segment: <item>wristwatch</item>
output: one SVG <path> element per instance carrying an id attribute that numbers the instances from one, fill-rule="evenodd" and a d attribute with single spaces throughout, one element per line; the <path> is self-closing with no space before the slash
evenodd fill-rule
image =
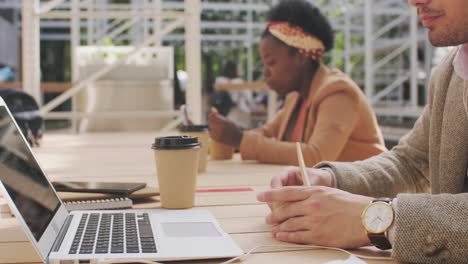
<path id="1" fill-rule="evenodd" d="M 390 198 L 377 198 L 370 203 L 364 210 L 361 216 L 361 220 L 363 225 L 366 230 L 367 235 L 372 244 L 378 248 L 384 250 L 391 249 L 392 246 L 388 239 L 387 233 L 389 229 L 393 223 L 394 219 L 394 212 L 393 208 L 391 204 L 393 200 Z"/>

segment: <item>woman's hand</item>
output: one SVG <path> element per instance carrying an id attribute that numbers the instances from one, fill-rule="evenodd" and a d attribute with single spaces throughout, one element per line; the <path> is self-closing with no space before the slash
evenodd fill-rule
<path id="1" fill-rule="evenodd" d="M 297 167 L 290 166 L 283 171 L 279 174 L 273 177 L 270 184 L 273 189 L 278 188 L 285 186 L 302 186 L 303 182 L 299 168 Z M 325 186 L 329 187 L 333 187 L 333 176 L 331 172 L 327 170 L 322 169 L 306 168 L 307 175 L 312 186 L 317 185 Z"/>
<path id="2" fill-rule="evenodd" d="M 227 119 L 218 113 L 211 113 L 208 118 L 208 122 L 210 137 L 214 140 L 224 144 L 232 146 L 237 148 L 240 146 L 242 139 L 242 131 L 231 121 Z"/>
<path id="3" fill-rule="evenodd" d="M 304 244 L 310 244 L 343 248 L 353 248 L 368 245 L 370 244 L 361 221 L 361 214 L 366 206 L 373 200 L 373 198 L 352 194 L 338 189 L 321 186 L 303 187 L 293 187 L 291 186 L 260 193 L 257 196 L 258 200 L 263 202 L 280 204 L 266 218 L 266 222 L 272 226 L 272 232 L 275 238 L 281 241 Z"/>

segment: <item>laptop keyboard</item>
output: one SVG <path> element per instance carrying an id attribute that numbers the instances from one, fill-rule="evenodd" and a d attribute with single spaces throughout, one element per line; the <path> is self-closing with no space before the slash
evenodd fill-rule
<path id="1" fill-rule="evenodd" d="M 83 214 L 71 246 L 69 254 L 104 254 L 111 253 L 115 254 L 130 253 L 156 253 L 157 251 L 148 213 L 139 214 L 133 213 L 91 213 L 89 214 Z"/>

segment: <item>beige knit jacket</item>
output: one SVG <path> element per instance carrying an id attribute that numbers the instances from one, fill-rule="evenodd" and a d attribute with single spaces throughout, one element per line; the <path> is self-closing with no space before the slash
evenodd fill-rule
<path id="1" fill-rule="evenodd" d="M 454 73 L 452 63 L 457 50 L 453 50 L 435 70 L 431 79 L 428 105 L 410 133 L 400 140 L 399 145 L 389 151 L 364 161 L 349 163 L 321 163 L 316 167 L 331 167 L 335 174 L 338 188 L 354 193 L 375 197 L 398 197 L 395 221 L 395 237 L 392 256 L 397 260 L 414 263 L 468 263 L 468 191 L 467 175 L 468 153 L 468 120 L 463 101 L 464 81 Z"/>

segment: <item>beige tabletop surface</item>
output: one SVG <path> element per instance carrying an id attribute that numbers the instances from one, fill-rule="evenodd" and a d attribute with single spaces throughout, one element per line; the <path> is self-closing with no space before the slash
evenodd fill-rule
<path id="1" fill-rule="evenodd" d="M 151 147 L 154 137 L 162 134 L 146 133 L 104 133 L 82 134 L 45 134 L 41 147 L 32 149 L 50 180 L 96 181 L 125 182 L 146 182 L 148 186 L 157 187 L 156 171 L 154 157 Z M 281 171 L 285 166 L 262 164 L 250 161 L 242 161 L 237 153 L 232 160 L 222 161 L 209 161 L 206 173 L 200 174 L 197 178 L 197 189 L 206 191 L 196 193 L 196 207 L 201 207 L 210 211 L 218 220 L 223 228 L 238 244 L 246 252 L 260 245 L 290 245 L 275 240 L 271 235 L 269 226 L 265 223 L 264 218 L 269 212 L 268 206 L 257 201 L 256 196 L 257 192 L 268 188 L 271 177 Z M 350 255 L 336 251 L 321 249 L 317 250 L 285 248 L 262 249 L 246 258 L 242 263 L 334 263 L 356 263 L 347 261 Z M 367 247 L 351 251 L 357 254 L 379 257 L 388 257 L 391 252 L 383 252 L 372 247 Z M 135 202 L 134 208 L 160 208 L 158 197 Z M 397 263 L 390 260 L 373 260 L 363 259 L 361 263 Z M 220 263 L 226 260 L 204 260 L 202 261 L 190 261 L 182 263 Z M 7 244 L 13 249 L 24 242 L 11 243 Z M 232 188 L 241 188 L 233 192 Z"/>

